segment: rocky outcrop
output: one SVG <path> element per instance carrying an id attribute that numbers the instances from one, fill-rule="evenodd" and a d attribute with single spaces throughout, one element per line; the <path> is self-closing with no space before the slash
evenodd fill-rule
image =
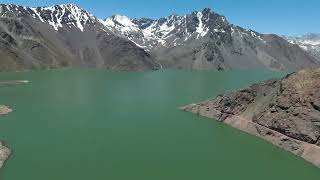
<path id="1" fill-rule="evenodd" d="M 0 169 L 2 168 L 5 162 L 8 158 L 10 156 L 11 150 L 3 145 L 3 144 L 0 140 Z M 9 113 L 13 111 L 12 109 L 7 106 L 3 105 L 0 105 L 0 117 Z"/>
<path id="2" fill-rule="evenodd" d="M 284 78 L 279 80 L 271 80 L 252 85 L 248 88 L 233 92 L 227 95 L 222 95 L 208 101 L 196 104 L 189 105 L 181 108 L 183 110 L 195 113 L 199 115 L 215 119 L 230 125 L 233 127 L 262 138 L 278 146 L 299 156 L 317 166 L 320 167 L 320 69 L 315 70 L 305 70 L 291 74 Z"/>
<path id="3" fill-rule="evenodd" d="M 0 105 L 0 115 L 4 115 L 9 113 L 12 112 L 12 108 L 11 110 L 8 106 L 2 105 Z"/>
<path id="4" fill-rule="evenodd" d="M 2 142 L 0 142 L 0 169 L 2 168 L 5 162 L 8 158 L 11 152 L 10 149 L 2 145 Z"/>

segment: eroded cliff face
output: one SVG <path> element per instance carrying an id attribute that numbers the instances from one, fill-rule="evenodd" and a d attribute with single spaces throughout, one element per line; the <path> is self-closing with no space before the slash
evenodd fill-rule
<path id="1" fill-rule="evenodd" d="M 223 122 L 231 126 L 262 138 L 276 145 L 301 157 L 319 167 L 320 167 L 320 69 L 316 70 L 305 70 L 291 74 L 284 78 L 279 80 L 271 80 L 252 85 L 248 88 L 233 92 L 231 94 L 220 96 L 208 101 L 196 104 L 188 105 L 180 109 L 191 112 Z"/>

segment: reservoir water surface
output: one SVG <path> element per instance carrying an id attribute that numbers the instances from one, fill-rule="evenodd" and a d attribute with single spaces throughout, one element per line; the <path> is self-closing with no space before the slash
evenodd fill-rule
<path id="1" fill-rule="evenodd" d="M 268 180 L 272 179 L 309 180 L 315 180 L 320 179 L 320 170 L 299 158 L 272 145 L 260 139 L 231 128 L 224 124 L 189 113 L 180 111 L 178 107 L 184 105 L 205 100 L 211 97 L 245 87 L 254 82 L 271 78 L 283 77 L 284 73 L 260 70 L 252 71 L 229 71 L 225 72 L 207 71 L 168 70 L 144 72 L 113 72 L 102 70 L 53 70 L 49 71 L 40 71 L 0 73 L 0 80 L 29 80 L 30 84 L 0 87 L 0 104 L 8 105 L 13 108 L 14 112 L 0 119 L 0 137 L 14 152 L 0 173 L 0 180 L 162 180 L 204 180 L 208 179 L 227 180 Z"/>

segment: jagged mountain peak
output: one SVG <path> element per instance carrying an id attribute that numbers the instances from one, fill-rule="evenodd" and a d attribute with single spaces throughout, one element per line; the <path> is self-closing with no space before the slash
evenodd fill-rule
<path id="1" fill-rule="evenodd" d="M 212 14 L 213 10 L 210 8 L 205 8 L 201 11 L 204 12 L 211 12 Z"/>
<path id="2" fill-rule="evenodd" d="M 320 59 L 320 33 L 307 33 L 307 34 L 299 36 L 284 36 L 285 40 L 286 38 L 290 43 L 295 44 L 299 46 L 306 51 L 310 53 L 319 59 Z"/>
<path id="3" fill-rule="evenodd" d="M 1 17 L 15 17 L 13 16 L 21 17 L 30 16 L 35 19 L 37 19 L 42 22 L 46 22 L 56 30 L 56 31 L 66 25 L 69 27 L 72 26 L 77 28 L 82 31 L 84 31 L 84 26 L 88 24 L 93 24 L 98 21 L 96 17 L 87 11 L 75 4 L 63 4 L 51 6 L 31 7 L 22 6 L 11 4 L 0 4 L 0 11 Z"/>
<path id="4" fill-rule="evenodd" d="M 74 3 L 66 3 L 62 4 L 58 4 L 54 6 L 58 6 L 72 8 L 83 9 L 81 7 Z"/>
<path id="5" fill-rule="evenodd" d="M 160 63 L 163 63 L 164 67 L 185 67 L 192 64 L 192 68 L 196 68 L 203 69 L 212 66 L 218 69 L 226 69 L 235 67 L 242 68 L 264 66 L 273 69 L 293 69 L 306 65 L 300 61 L 301 57 L 305 58 L 311 64 L 318 64 L 317 59 L 308 55 L 296 46 L 292 46 L 288 42 L 276 35 L 270 34 L 261 34 L 253 30 L 244 28 L 231 24 L 225 16 L 218 14 L 209 7 L 183 15 L 170 14 L 171 15 L 156 19 L 144 18 L 138 18 L 132 19 L 125 16 L 114 16 L 109 18 L 104 21 L 105 26 L 116 35 L 126 38 L 145 50 L 150 52 L 159 58 Z M 283 47 L 295 55 L 289 56 L 282 52 L 278 52 Z M 237 62 L 233 61 L 237 58 Z"/>
<path id="6" fill-rule="evenodd" d="M 226 33 L 227 29 L 230 25 L 226 18 L 216 13 L 209 8 L 205 8 L 199 11 L 195 11 L 189 14 L 182 15 L 172 14 L 171 15 L 156 19 L 142 18 L 131 19 L 126 16 L 116 15 L 106 19 L 103 23 L 105 26 L 116 34 L 123 36 L 127 38 L 135 43 L 141 47 L 143 47 L 148 50 L 162 46 L 175 46 L 183 43 L 183 42 L 193 38 L 198 39 L 214 33 Z"/>
<path id="7" fill-rule="evenodd" d="M 318 64 L 315 58 L 309 56 L 299 48 L 291 45 L 286 41 L 276 35 L 269 35 L 261 34 L 253 30 L 240 27 L 229 23 L 225 16 L 219 14 L 208 8 L 203 9 L 183 15 L 178 15 L 174 14 L 156 19 L 143 18 L 137 19 L 131 19 L 125 16 L 112 16 L 104 21 L 105 26 L 116 35 L 126 38 L 145 50 L 150 52 L 157 57 L 164 67 L 189 67 L 201 69 L 205 69 L 209 67 L 214 67 L 220 70 L 225 69 L 229 69 L 235 67 L 239 68 L 258 67 L 267 67 L 273 69 L 292 69 L 305 65 L 299 60 L 303 56 L 311 64 Z M 289 56 L 277 49 L 283 47 L 295 55 Z"/>
<path id="8" fill-rule="evenodd" d="M 45 7 L 28 7 L 13 5 L 0 5 L 0 53 L 1 59 L 0 66 L 0 70 L 30 69 L 45 68 L 76 67 L 103 67 L 118 70 L 133 70 L 156 69 L 160 66 L 155 62 L 154 58 L 142 49 L 136 46 L 128 40 L 115 35 L 109 31 L 102 25 L 98 19 L 87 11 L 74 4 L 64 4 Z"/>
<path id="9" fill-rule="evenodd" d="M 317 58 L 308 54 L 296 45 L 292 45 L 279 36 L 261 34 L 252 30 L 239 27 L 229 23 L 225 17 L 208 8 L 206 8 L 183 15 L 172 14 L 158 19 L 140 18 L 135 19 L 122 15 L 114 15 L 104 20 L 98 19 L 87 11 L 74 4 L 63 4 L 47 7 L 26 7 L 14 5 L 0 5 L 0 17 L 3 42 L 17 46 L 25 45 L 27 53 L 31 52 L 43 54 L 48 45 L 38 44 L 47 40 L 40 41 L 37 32 L 43 32 L 44 37 L 60 37 L 53 40 L 59 42 L 59 38 L 66 40 L 66 45 L 57 45 L 57 47 L 69 47 L 69 41 L 73 43 L 68 55 L 77 57 L 81 59 L 100 59 L 96 62 L 100 67 L 105 62 L 101 57 L 119 57 L 124 53 L 116 49 L 124 46 L 125 51 L 134 47 L 131 55 L 141 58 L 143 55 L 151 65 L 155 57 L 159 67 L 206 69 L 238 69 L 262 67 L 281 70 L 286 69 L 297 69 L 303 67 L 310 67 L 320 64 Z M 316 35 L 309 35 L 308 42 L 314 42 L 317 37 Z M 318 50 L 319 46 L 311 46 L 307 46 Z M 113 51 L 100 51 L 100 49 L 110 49 Z M 99 47 L 95 47 L 98 41 Z M 85 42 L 89 44 L 80 45 Z M 119 47 L 115 46 L 118 42 Z M 129 67 L 134 68 L 133 64 Z M 93 58 L 92 55 L 98 55 Z"/>
<path id="10" fill-rule="evenodd" d="M 129 17 L 122 15 L 116 14 L 118 15 L 114 15 L 109 18 L 106 18 L 104 21 L 106 25 L 113 26 L 119 25 L 124 27 L 131 26 L 136 26 L 136 24 L 132 22 L 132 21 Z"/>
<path id="11" fill-rule="evenodd" d="M 100 21 L 105 27 L 113 32 L 118 31 L 114 34 L 118 34 L 119 33 L 127 37 L 128 36 L 132 33 L 135 33 L 139 31 L 139 29 L 138 25 L 134 23 L 131 19 L 126 16 L 122 15 L 114 15 L 110 17 L 105 19 L 106 20 L 100 20 Z"/>
<path id="12" fill-rule="evenodd" d="M 21 13 L 21 10 L 26 10 L 31 9 L 39 11 L 48 10 L 54 11 L 57 10 L 61 10 L 63 9 L 75 12 L 90 14 L 91 15 L 90 13 L 83 9 L 79 6 L 75 4 L 71 3 L 67 4 L 62 4 L 50 6 L 40 6 L 34 7 L 24 6 L 13 4 L 0 4 L 2 12 L 3 11 L 7 10 L 13 12 L 17 11 Z"/>
<path id="13" fill-rule="evenodd" d="M 193 14 L 194 15 L 198 14 L 199 13 L 200 13 L 204 15 L 213 14 L 217 14 L 210 8 L 205 8 L 203 9 L 197 10 L 192 12 L 191 15 Z"/>
<path id="14" fill-rule="evenodd" d="M 308 45 L 315 46 L 320 46 L 320 34 L 318 33 L 310 33 L 300 36 L 284 36 L 284 38 L 285 38 L 290 42 L 294 44 Z M 306 49 L 305 47 L 302 48 Z"/>

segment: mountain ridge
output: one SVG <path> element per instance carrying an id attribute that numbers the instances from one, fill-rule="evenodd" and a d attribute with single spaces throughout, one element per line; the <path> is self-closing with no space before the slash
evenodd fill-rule
<path id="1" fill-rule="evenodd" d="M 111 31 L 120 36 L 128 39 L 152 54 L 156 57 L 158 61 L 166 67 L 201 69 L 216 69 L 220 70 L 229 69 L 264 68 L 280 70 L 295 70 L 307 67 L 318 66 L 319 62 L 317 58 L 310 55 L 298 47 L 291 44 L 281 37 L 274 34 L 262 34 L 250 29 L 245 29 L 239 26 L 229 23 L 225 16 L 216 13 L 209 8 L 206 8 L 200 11 L 195 11 L 190 14 L 184 15 L 172 15 L 156 19 L 143 18 L 137 19 L 131 19 L 126 16 L 119 15 L 115 15 L 104 20 L 104 25 Z"/>
<path id="2" fill-rule="evenodd" d="M 12 5 L 2 5 L 0 7 L 0 43 L 2 43 L 0 50 L 3 59 L 0 65 L 2 70 L 41 69 L 71 67 L 86 67 L 105 68 L 115 70 L 121 70 L 138 71 L 143 70 L 158 69 L 159 65 L 155 61 L 150 55 L 130 41 L 115 35 L 109 31 L 99 22 L 97 18 L 86 11 L 72 4 L 58 5 L 50 7 L 28 7 Z"/>
<path id="3" fill-rule="evenodd" d="M 307 33 L 307 34 L 300 36 L 284 36 L 284 38 L 288 40 L 290 43 L 295 44 L 299 46 L 303 49 L 316 57 L 320 59 L 320 33 Z"/>
<path id="4" fill-rule="evenodd" d="M 37 68 L 86 67 L 98 67 L 119 70 L 141 70 L 165 68 L 202 69 L 212 69 L 219 70 L 264 68 L 278 70 L 293 70 L 316 67 L 320 66 L 320 62 L 316 56 L 311 55 L 297 46 L 276 35 L 270 34 L 261 34 L 255 31 L 246 29 L 229 23 L 225 16 L 216 13 L 208 8 L 185 15 L 172 15 L 157 19 L 144 18 L 136 19 L 131 19 L 125 16 L 115 15 L 102 20 L 75 4 L 66 4 L 44 7 L 25 7 L 11 4 L 7 5 L 0 4 L 0 35 L 3 46 L 0 52 L 5 58 L 0 66 L 2 70 L 7 70 Z"/>

